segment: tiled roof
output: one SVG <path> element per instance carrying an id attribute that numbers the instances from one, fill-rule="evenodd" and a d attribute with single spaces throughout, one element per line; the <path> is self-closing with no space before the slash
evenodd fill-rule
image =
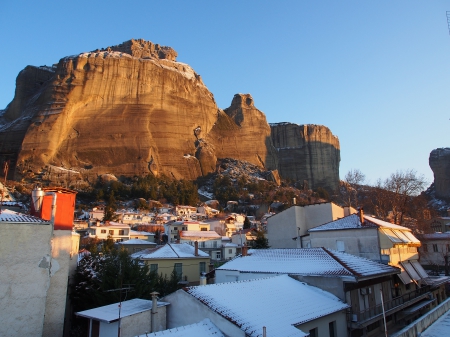
<path id="1" fill-rule="evenodd" d="M 31 223 L 46 224 L 50 222 L 34 216 L 33 216 L 20 213 L 5 209 L 2 209 L 0 215 L 0 223 L 2 222 L 17 223 Z"/>
<path id="2" fill-rule="evenodd" d="M 180 337 L 216 337 L 225 337 L 221 331 L 207 318 L 199 322 L 188 325 L 170 329 L 152 333 L 145 333 L 147 334 L 138 336 L 139 337 L 157 337 L 161 336 Z"/>
<path id="3" fill-rule="evenodd" d="M 185 291 L 199 300 L 211 309 L 235 324 L 249 336 L 261 336 L 265 325 L 268 336 L 292 336 L 301 337 L 308 336 L 308 333 L 295 328 L 294 325 L 299 325 L 348 308 L 348 306 L 333 295 L 320 289 L 295 280 L 286 275 L 282 275 L 273 277 L 235 282 L 231 282 L 185 288 Z"/>
<path id="4" fill-rule="evenodd" d="M 195 253 L 195 248 L 190 245 L 185 243 L 177 244 L 171 244 L 167 243 L 167 244 L 159 248 L 155 249 L 145 250 L 132 254 L 132 257 L 136 258 L 145 259 L 162 259 L 166 258 L 170 259 L 177 258 L 196 258 Z M 198 257 L 209 257 L 208 254 L 198 249 Z"/>
<path id="5" fill-rule="evenodd" d="M 310 232 L 322 231 L 331 230 L 355 229 L 364 228 L 372 228 L 374 227 L 399 230 L 410 231 L 409 228 L 389 223 L 385 221 L 365 215 L 364 216 L 365 223 L 361 224 L 358 214 L 352 214 L 343 218 L 312 228 L 307 231 Z"/>
<path id="6" fill-rule="evenodd" d="M 348 254 L 322 248 L 303 248 L 301 249 L 257 249 L 249 251 L 247 256 L 240 256 L 220 266 L 217 270 L 233 270 L 242 272 L 265 273 L 287 274 L 310 275 L 333 275 L 344 276 L 365 277 L 374 276 L 387 273 L 397 273 L 397 269 L 383 264 L 359 257 Z"/>

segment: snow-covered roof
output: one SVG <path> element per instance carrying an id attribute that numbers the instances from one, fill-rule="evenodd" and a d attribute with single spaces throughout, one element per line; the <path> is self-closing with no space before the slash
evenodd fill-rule
<path id="1" fill-rule="evenodd" d="M 313 228 L 309 229 L 308 232 L 312 232 L 332 230 L 354 229 L 365 228 L 384 228 L 400 230 L 407 231 L 411 231 L 409 228 L 389 223 L 385 221 L 381 220 L 365 215 L 364 214 L 365 223 L 361 224 L 358 214 L 352 214 L 347 216 Z"/>
<path id="2" fill-rule="evenodd" d="M 438 233 L 422 234 L 418 235 L 418 238 L 422 240 L 450 240 L 450 232 L 447 232 L 443 233 Z"/>
<path id="3" fill-rule="evenodd" d="M 396 268 L 356 256 L 332 250 L 328 250 L 323 248 L 304 248 L 300 249 L 257 249 L 249 250 L 247 256 L 239 256 L 217 268 L 217 270 L 233 270 L 243 272 L 263 273 L 286 274 L 309 275 L 323 275 L 348 276 L 358 278 L 374 276 L 389 273 L 395 274 L 399 272 Z"/>
<path id="4" fill-rule="evenodd" d="M 349 306 L 341 301 L 335 296 L 318 288 L 310 286 L 305 283 L 297 281 L 286 275 L 281 275 L 273 277 L 235 282 L 231 282 L 184 288 L 185 291 L 199 300 L 211 309 L 237 325 L 249 336 L 261 336 L 265 325 L 268 335 L 305 337 L 309 334 L 294 327 L 299 325 L 348 308 Z"/>
<path id="5" fill-rule="evenodd" d="M 156 234 L 151 232 L 140 231 L 130 230 L 130 236 L 134 235 L 149 236 L 153 236 Z"/>
<path id="6" fill-rule="evenodd" d="M 129 239 L 131 240 L 121 241 L 123 242 L 118 242 L 118 244 L 123 245 L 136 245 L 141 244 L 152 245 L 156 245 L 156 243 L 153 243 L 145 240 L 139 239 Z"/>
<path id="7" fill-rule="evenodd" d="M 112 304 L 100 307 L 79 312 L 76 313 L 76 315 L 101 321 L 109 323 L 119 319 L 119 303 L 114 303 L 116 304 Z M 121 302 L 120 316 L 121 318 L 133 315 L 139 313 L 151 310 L 152 304 L 152 300 L 136 299 Z M 165 302 L 158 302 L 158 307 L 164 306 L 170 304 Z"/>
<path id="8" fill-rule="evenodd" d="M 2 209 L 0 215 L 0 222 L 17 223 L 30 223 L 45 224 L 49 224 L 50 222 L 37 217 L 20 213 L 6 209 Z"/>
<path id="9" fill-rule="evenodd" d="M 138 336 L 139 337 L 150 337 L 154 336 L 157 337 L 161 336 L 180 337 L 199 337 L 197 336 L 206 337 L 226 337 L 207 317 L 205 319 L 197 323 L 161 331 Z"/>
<path id="10" fill-rule="evenodd" d="M 198 256 L 195 256 L 195 248 L 187 243 L 173 244 L 167 243 L 167 244 L 157 249 L 145 250 L 132 254 L 132 258 L 149 259 L 161 259 L 168 258 L 166 259 L 181 258 L 188 258 L 209 257 L 208 254 L 198 249 Z"/>
<path id="11" fill-rule="evenodd" d="M 192 231 L 188 230 L 190 231 L 182 231 L 181 234 L 182 237 L 197 237 L 214 238 L 218 239 L 222 237 L 217 233 L 214 231 Z"/>

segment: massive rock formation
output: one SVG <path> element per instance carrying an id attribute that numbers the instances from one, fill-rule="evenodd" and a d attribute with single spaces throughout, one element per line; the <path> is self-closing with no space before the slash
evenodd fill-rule
<path id="1" fill-rule="evenodd" d="M 281 176 L 297 180 L 307 180 L 311 188 L 319 187 L 336 188 L 339 178 L 339 143 L 327 128 L 315 126 L 269 126 L 263 113 L 255 107 L 252 97 L 247 94 L 236 94 L 229 108 L 222 110 L 217 107 L 212 94 L 203 83 L 200 76 L 188 65 L 176 61 L 177 53 L 173 49 L 142 40 L 130 40 L 119 45 L 64 58 L 51 67 L 38 67 L 28 66 L 17 76 L 15 98 L 0 115 L 0 161 L 9 160 L 16 178 L 38 174 L 42 178 L 57 183 L 64 179 L 93 182 L 97 176 L 105 173 L 128 176 L 148 174 L 167 175 L 177 179 L 194 179 L 215 170 L 217 158 L 232 158 L 247 161 L 269 170 L 279 169 Z"/>
<path id="2" fill-rule="evenodd" d="M 429 165 L 433 172 L 434 177 L 435 198 L 450 199 L 450 148 L 439 148 L 434 150 L 430 153 L 429 160 Z"/>
<path id="3" fill-rule="evenodd" d="M 309 185 L 312 181 L 314 188 L 320 187 L 327 188 L 336 189 L 339 178 L 340 147 L 338 138 L 332 134 L 330 130 L 326 127 L 321 125 L 299 125 L 291 123 L 278 123 L 276 124 L 271 124 L 271 139 L 277 151 L 277 155 L 279 162 L 279 172 L 282 177 L 291 179 L 297 181 L 301 181 L 305 180 Z"/>

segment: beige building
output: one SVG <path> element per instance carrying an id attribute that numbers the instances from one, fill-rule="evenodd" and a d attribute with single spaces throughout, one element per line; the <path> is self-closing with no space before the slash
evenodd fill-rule
<path id="1" fill-rule="evenodd" d="M 352 208 L 343 208 L 331 202 L 321 203 L 304 206 L 293 206 L 279 213 L 267 218 L 267 237 L 270 248 L 308 248 L 308 242 L 304 242 L 303 237 L 308 234 L 308 230 L 314 227 L 336 220 L 345 216 L 357 212 Z"/>
<path id="2" fill-rule="evenodd" d="M 183 231 L 210 231 L 210 225 L 211 224 L 197 221 L 177 221 L 173 222 L 169 222 L 164 225 L 164 233 L 167 237 L 168 242 L 172 243 L 180 239 L 180 233 Z"/>
<path id="3" fill-rule="evenodd" d="M 149 265 L 151 271 L 157 272 L 159 274 L 170 276 L 174 270 L 181 276 L 181 279 L 191 285 L 199 284 L 201 272 L 207 272 L 207 267 L 209 266 L 210 258 L 208 254 L 198 249 L 198 246 L 192 246 L 186 243 L 174 244 L 167 243 L 166 245 L 153 249 L 149 249 L 133 254 L 132 257 L 140 260 Z"/>

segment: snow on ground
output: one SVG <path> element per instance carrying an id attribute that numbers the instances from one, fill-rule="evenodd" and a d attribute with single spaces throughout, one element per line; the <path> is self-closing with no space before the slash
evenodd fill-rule
<path id="1" fill-rule="evenodd" d="M 449 336 L 450 332 L 450 311 L 449 311 L 444 315 L 439 318 L 439 319 L 423 332 L 420 336 L 423 337 L 442 337 Z"/>

